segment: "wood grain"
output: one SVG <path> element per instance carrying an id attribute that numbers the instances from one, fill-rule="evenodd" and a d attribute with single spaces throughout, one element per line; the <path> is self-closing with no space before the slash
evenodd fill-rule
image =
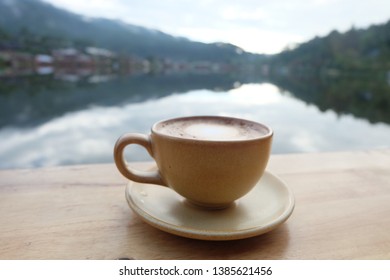
<path id="1" fill-rule="evenodd" d="M 377 150 L 331 153 L 272 155 L 268 170 L 277 175 L 293 190 L 296 200 L 295 210 L 287 222 L 271 232 L 257 237 L 235 241 L 214 242 L 187 239 L 162 232 L 142 222 L 128 207 L 124 195 L 126 181 L 119 173 L 113 164 L 76 166 L 21 170 L 0 170 L 0 259 L 116 259 L 123 258 L 146 259 L 390 259 L 390 149 Z M 147 165 L 136 163 L 140 168 Z"/>

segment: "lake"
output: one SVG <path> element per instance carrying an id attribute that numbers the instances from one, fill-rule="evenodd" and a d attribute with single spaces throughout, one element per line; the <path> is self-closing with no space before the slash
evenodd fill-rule
<path id="1" fill-rule="evenodd" d="M 112 151 L 117 138 L 127 132 L 148 133 L 153 123 L 163 119 L 193 115 L 217 115 L 244 118 L 268 124 L 274 131 L 273 154 L 339 151 L 390 147 L 390 120 L 389 109 L 390 83 L 385 79 L 373 83 L 371 78 L 350 78 L 346 81 L 339 80 L 313 82 L 267 79 L 243 75 L 195 74 L 174 74 L 146 75 L 141 74 L 131 76 L 97 75 L 83 77 L 75 76 L 36 75 L 0 78 L 0 168 L 25 168 L 63 165 L 113 162 Z M 126 149 L 126 158 L 130 161 L 152 160 L 141 147 L 132 146 Z"/>

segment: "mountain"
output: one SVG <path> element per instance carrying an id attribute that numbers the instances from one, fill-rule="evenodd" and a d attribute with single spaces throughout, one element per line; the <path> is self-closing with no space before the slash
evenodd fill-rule
<path id="1" fill-rule="evenodd" d="M 341 71 L 376 70 L 390 70 L 390 21 L 383 24 L 373 25 L 365 29 L 360 29 L 352 28 L 344 33 L 333 31 L 326 36 L 322 37 L 316 37 L 293 48 L 271 57 L 270 64 L 276 68 L 281 65 L 295 71 L 289 73 L 296 74 L 319 73 L 319 71 L 332 69 L 338 71 L 332 73 Z"/>
<path id="2" fill-rule="evenodd" d="M 30 38 L 31 43 L 38 40 L 37 44 L 49 44 L 54 47 L 65 47 L 69 46 L 80 47 L 91 45 L 123 54 L 130 54 L 142 57 L 155 57 L 183 60 L 232 61 L 252 58 L 256 55 L 245 52 L 236 46 L 224 43 L 213 43 L 209 44 L 191 41 L 185 38 L 172 36 L 163 32 L 125 23 L 120 21 L 97 18 L 87 18 L 56 7 L 40 0 L 0 0 L 0 41 L 3 33 L 3 38 Z"/>
<path id="3" fill-rule="evenodd" d="M 294 48 L 268 58 L 266 70 L 267 68 L 268 79 L 282 89 L 291 93 L 298 98 L 311 104 L 315 104 L 320 110 L 325 111 L 330 109 L 340 114 L 350 114 L 367 119 L 372 123 L 383 122 L 390 123 L 390 21 L 383 24 L 373 25 L 365 29 L 352 28 L 346 32 L 342 33 L 334 31 L 323 37 L 317 37 Z"/>

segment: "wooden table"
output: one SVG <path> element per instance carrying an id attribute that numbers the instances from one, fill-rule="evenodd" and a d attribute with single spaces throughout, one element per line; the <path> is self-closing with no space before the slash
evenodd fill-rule
<path id="1" fill-rule="evenodd" d="M 295 193 L 296 205 L 294 212 L 287 222 L 273 231 L 257 237 L 234 241 L 204 241 L 188 239 L 163 232 L 146 224 L 131 211 L 126 202 L 124 194 L 126 181 L 119 173 L 113 164 L 99 165 L 71 166 L 23 170 L 0 170 L 0 259 L 114 259 L 123 258 L 146 259 L 390 259 L 390 149 L 377 150 L 333 153 L 272 155 L 268 170 L 282 178 Z"/>

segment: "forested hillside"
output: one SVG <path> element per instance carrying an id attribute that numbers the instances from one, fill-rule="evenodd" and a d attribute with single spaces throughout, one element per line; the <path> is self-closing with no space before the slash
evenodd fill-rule
<path id="1" fill-rule="evenodd" d="M 374 25 L 366 29 L 358 29 L 352 28 L 344 34 L 337 31 L 333 31 L 326 37 L 317 37 L 294 48 L 283 52 L 271 58 L 271 65 L 275 68 L 279 66 L 287 66 L 294 69 L 298 75 L 300 72 L 317 71 L 326 69 L 343 70 L 390 70 L 390 20 L 386 24 L 380 25 Z"/>
<path id="2" fill-rule="evenodd" d="M 320 110 L 325 111 L 331 109 L 340 114 L 350 113 L 358 117 L 363 117 L 373 122 L 390 122 L 390 21 L 382 25 L 375 25 L 365 29 L 357 29 L 353 28 L 343 34 L 333 30 L 327 37 L 317 37 L 296 47 L 269 58 L 266 64 L 267 72 L 270 81 L 308 103 L 315 104 Z"/>
<path id="3" fill-rule="evenodd" d="M 88 18 L 75 14 L 38 0 L 0 0 L 0 49 L 13 49 L 25 51 L 32 53 L 48 52 L 53 49 L 70 47 L 77 48 L 82 48 L 89 46 L 104 48 L 119 54 L 133 55 L 141 57 L 155 57 L 172 59 L 176 60 L 225 62 L 240 61 L 253 58 L 258 56 L 246 52 L 236 46 L 226 43 L 205 43 L 192 41 L 185 38 L 173 36 L 160 31 L 118 21 L 99 18 Z"/>

